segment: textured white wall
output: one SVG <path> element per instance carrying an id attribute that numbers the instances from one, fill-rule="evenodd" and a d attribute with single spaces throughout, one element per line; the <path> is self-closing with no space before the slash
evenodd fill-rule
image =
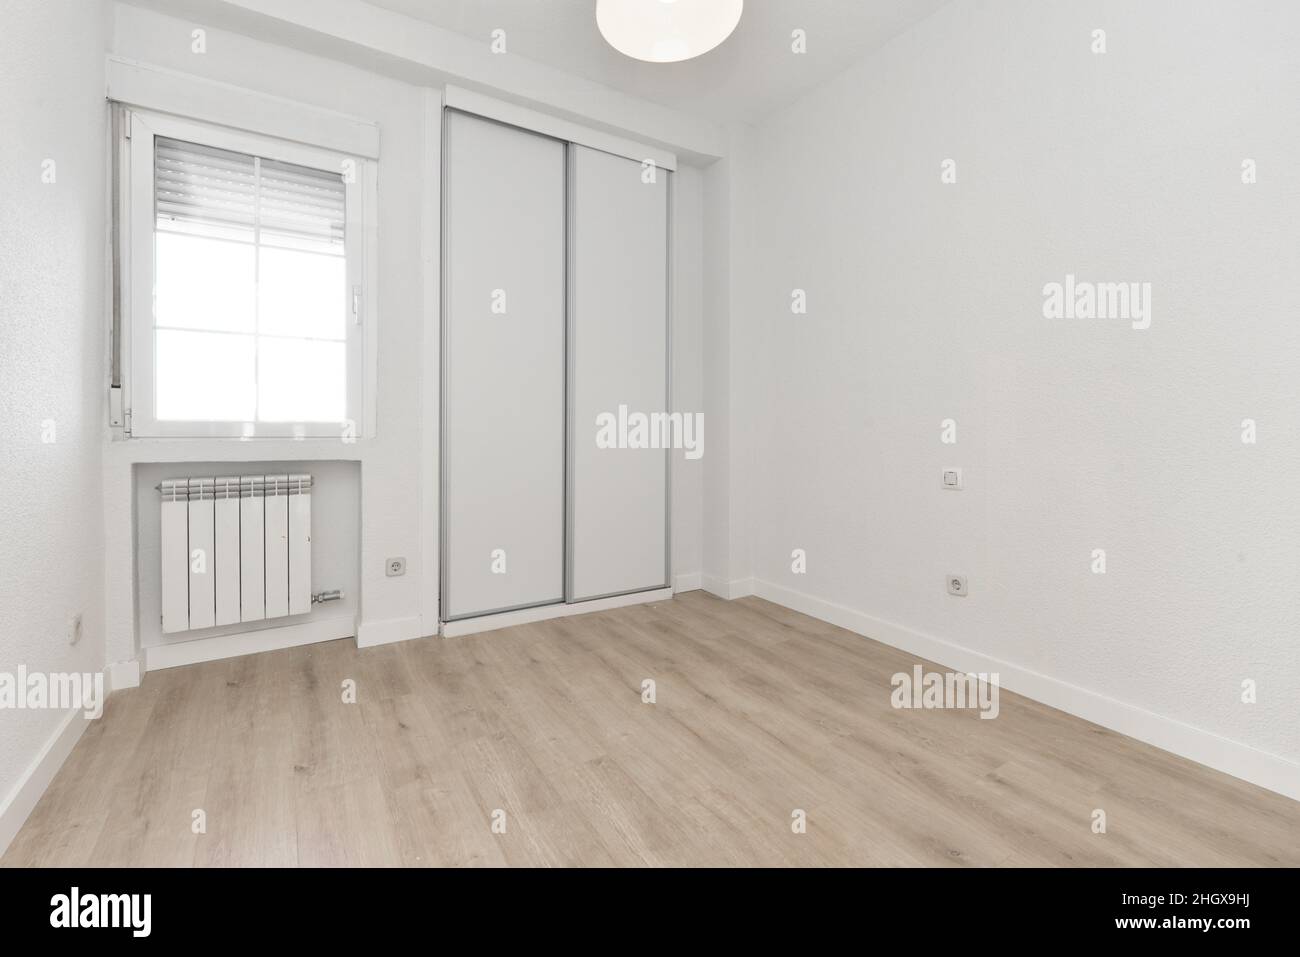
<path id="1" fill-rule="evenodd" d="M 1300 500 L 1291 478 L 1300 472 L 1300 274 L 1295 265 L 1300 243 L 1300 6 L 1290 2 L 1231 3 L 998 1 L 954 3 L 759 128 L 749 156 L 758 184 L 738 199 L 754 211 L 755 252 L 739 277 L 742 348 L 753 350 L 753 378 L 743 410 L 756 438 L 752 523 L 756 578 L 1013 665 L 1291 761 L 1300 760 Z M 1111 320 L 1045 320 L 1042 287 L 1069 272 L 1083 279 L 1151 282 L 1154 308 L 1149 330 Z M 966 491 L 941 491 L 941 467 L 964 466 Z M 969 575 L 969 598 L 945 594 L 947 572 Z M 807 289 L 808 315 L 791 315 L 793 288 Z M 807 574 L 791 574 L 791 549 L 807 549 Z M 940 421 L 956 419 L 958 444 L 941 444 Z M 1258 184 L 1241 183 L 1242 159 L 1258 160 Z M 1258 444 L 1242 444 L 1242 419 L 1258 421 Z M 957 184 L 940 184 L 940 162 L 957 161 Z M 1240 702 L 1242 680 L 1258 682 L 1258 704 Z M 1108 52 L 1090 52 L 1093 29 L 1106 29 Z M 1091 573 L 1094 548 L 1106 549 L 1107 574 Z"/>
<path id="2" fill-rule="evenodd" d="M 0 546 L 0 671 L 100 671 L 103 663 L 103 567 L 100 474 L 101 443 L 107 419 L 104 355 L 107 180 L 104 163 L 107 115 L 103 87 L 103 57 L 108 39 L 105 6 L 84 0 L 15 0 L 5 4 L 0 32 L 0 364 L 0 484 L 6 503 Z M 0 712 L 0 807 L 65 715 L 57 711 L 7 710 Z M 68 641 L 70 619 L 81 612 L 84 635 L 74 648 Z M 53 160 L 53 183 L 42 182 L 44 161 Z M 52 424 L 54 442 L 43 442 Z"/>

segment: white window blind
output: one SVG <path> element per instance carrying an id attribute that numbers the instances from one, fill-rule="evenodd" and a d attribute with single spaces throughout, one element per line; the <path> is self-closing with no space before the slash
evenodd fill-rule
<path id="1" fill-rule="evenodd" d="M 342 171 L 321 170 L 157 135 L 154 149 L 155 251 L 155 399 L 157 419 L 176 421 L 308 423 L 341 422 L 347 415 L 347 327 L 346 186 Z"/>
<path id="2" fill-rule="evenodd" d="M 155 146 L 155 193 L 158 228 L 202 235 L 223 235 L 252 242 L 256 223 L 257 199 L 257 165 L 254 157 L 223 150 L 158 137 Z"/>
<path id="3" fill-rule="evenodd" d="M 342 172 L 328 172 L 158 136 L 155 147 L 155 186 L 158 229 L 251 240 L 260 228 L 260 242 L 290 246 L 312 245 L 342 254 L 345 225 L 345 189 Z"/>

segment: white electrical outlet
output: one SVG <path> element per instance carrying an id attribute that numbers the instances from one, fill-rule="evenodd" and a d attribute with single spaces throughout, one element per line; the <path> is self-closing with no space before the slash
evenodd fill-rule
<path id="1" fill-rule="evenodd" d="M 402 557 L 390 558 L 386 560 L 386 575 L 389 577 L 399 577 L 404 575 L 406 570 L 406 559 Z"/>
<path id="2" fill-rule="evenodd" d="M 962 469 L 959 467 L 947 467 L 942 470 L 941 477 L 942 488 L 949 490 L 960 490 L 964 487 L 963 482 Z"/>
<path id="3" fill-rule="evenodd" d="M 965 576 L 951 574 L 947 576 L 947 590 L 949 594 L 959 597 L 965 597 L 967 594 L 967 581 Z"/>

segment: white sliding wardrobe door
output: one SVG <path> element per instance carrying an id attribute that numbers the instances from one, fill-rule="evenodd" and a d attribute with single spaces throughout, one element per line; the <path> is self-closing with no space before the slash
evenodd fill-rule
<path id="1" fill-rule="evenodd" d="M 570 145 L 569 316 L 570 471 L 569 480 L 569 562 L 566 598 L 574 601 L 666 586 L 667 582 L 667 452 L 663 448 L 599 447 L 598 424 L 613 421 L 619 446 L 640 444 L 636 416 L 668 412 L 667 329 L 667 171 L 657 170 L 652 181 L 639 162 L 580 146 Z"/>
<path id="2" fill-rule="evenodd" d="M 564 368 L 565 145 L 558 141 L 453 111 L 447 111 L 444 143 L 443 482 L 443 619 L 452 619 L 563 600 L 565 387 Z"/>

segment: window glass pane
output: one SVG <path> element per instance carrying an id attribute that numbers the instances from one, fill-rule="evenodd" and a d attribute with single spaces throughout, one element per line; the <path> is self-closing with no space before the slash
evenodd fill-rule
<path id="1" fill-rule="evenodd" d="M 154 142 L 154 285 L 153 294 L 155 418 L 162 421 L 341 423 L 348 414 L 348 336 L 353 333 L 346 245 L 346 160 L 317 169 L 217 147 L 158 136 Z"/>
<path id="2" fill-rule="evenodd" d="M 323 422 L 342 423 L 346 416 L 346 348 L 344 343 L 298 339 L 263 337 L 259 339 L 258 374 L 260 383 L 259 402 L 259 422 Z"/>
<path id="3" fill-rule="evenodd" d="M 161 421 L 252 421 L 256 410 L 256 377 L 255 338 L 249 335 L 165 330 L 155 332 L 156 354 L 156 417 Z"/>
<path id="4" fill-rule="evenodd" d="M 343 340 L 346 333 L 346 261 L 343 257 L 277 248 L 263 247 L 259 250 L 259 331 L 264 334 Z"/>
<path id="5" fill-rule="evenodd" d="M 160 327 L 218 331 L 255 332 L 254 292 L 255 288 L 254 247 L 246 244 L 159 231 L 156 235 L 156 254 L 155 323 Z"/>

